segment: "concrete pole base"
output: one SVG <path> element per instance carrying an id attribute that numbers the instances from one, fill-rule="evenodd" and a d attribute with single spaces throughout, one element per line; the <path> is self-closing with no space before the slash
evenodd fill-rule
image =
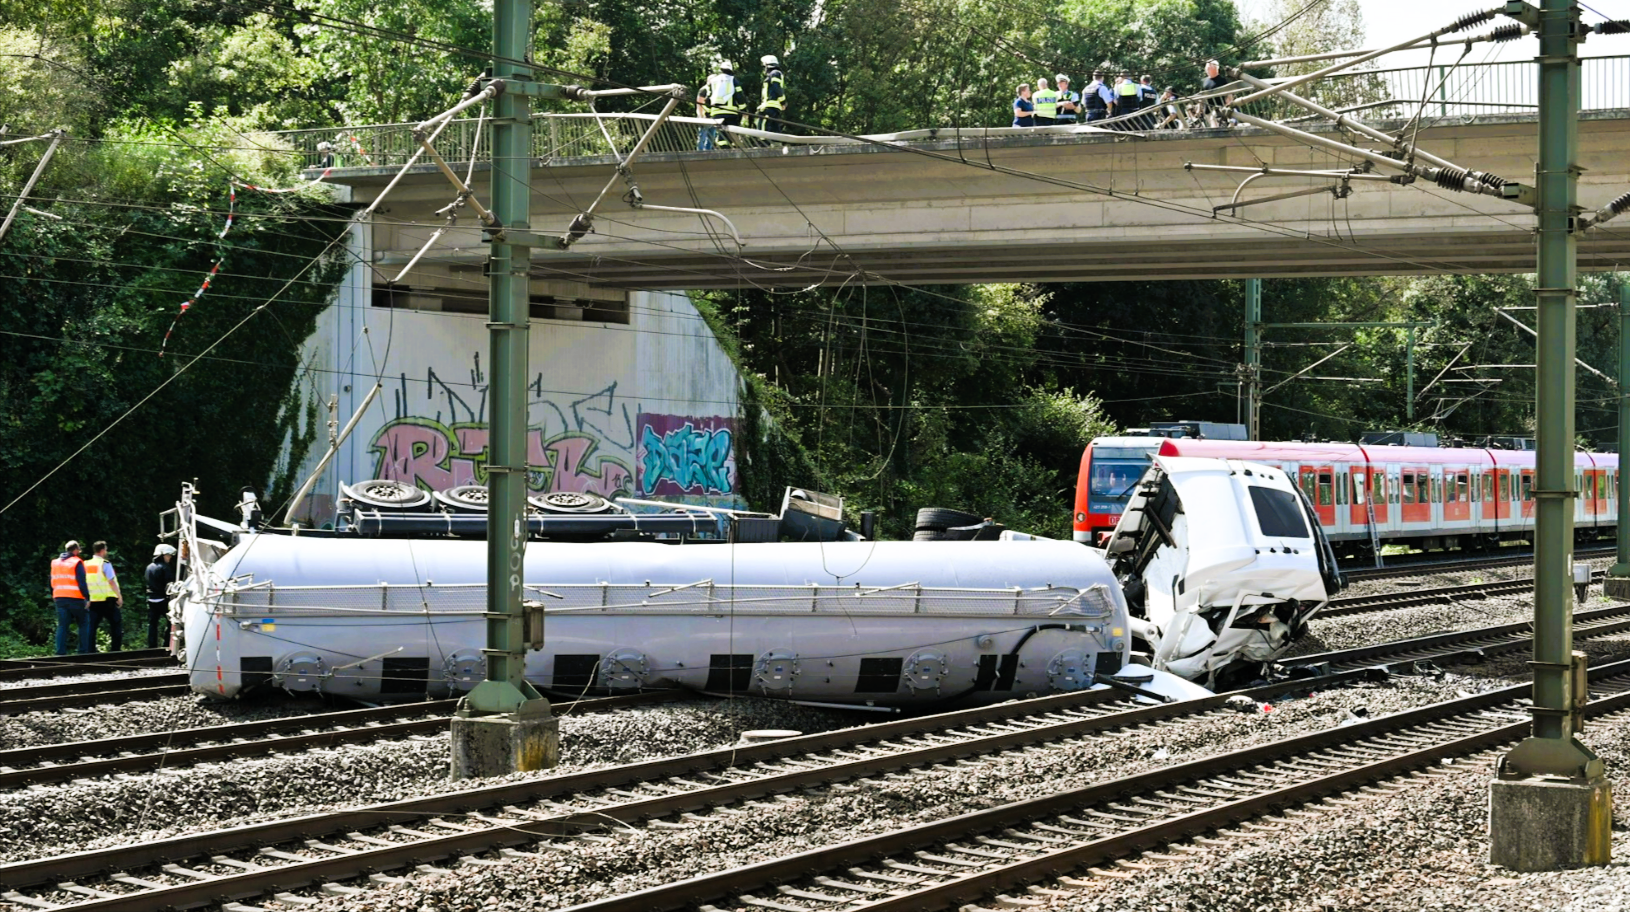
<path id="1" fill-rule="evenodd" d="M 451 721 L 452 779 L 480 778 L 553 768 L 559 763 L 558 720 L 549 714 L 539 716 L 518 717 L 511 715 L 467 717 L 454 716 Z"/>
<path id="2" fill-rule="evenodd" d="M 1611 857 L 1612 799 L 1610 785 L 1605 778 L 1586 783 L 1533 778 L 1516 780 L 1494 780 L 1490 788 L 1490 862 L 1520 872 L 1551 871 L 1574 867 L 1609 864 Z"/>
<path id="3" fill-rule="evenodd" d="M 1611 599 L 1626 601 L 1630 601 L 1630 574 L 1622 575 L 1614 575 L 1612 570 L 1609 575 L 1603 579 L 1603 595 Z M 1619 569 L 1615 566 L 1614 571 Z"/>

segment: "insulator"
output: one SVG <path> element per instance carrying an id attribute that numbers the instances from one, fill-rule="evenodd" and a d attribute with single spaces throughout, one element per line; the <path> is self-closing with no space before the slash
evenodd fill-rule
<path id="1" fill-rule="evenodd" d="M 1523 27 L 1519 24 L 1509 24 L 1493 28 L 1489 34 L 1489 39 L 1493 42 L 1500 43 L 1515 40 L 1523 36 Z"/>
<path id="2" fill-rule="evenodd" d="M 1630 33 L 1630 20 L 1611 20 L 1600 23 L 1595 26 L 1595 31 L 1600 34 L 1615 34 Z"/>
<path id="3" fill-rule="evenodd" d="M 1498 189 L 1504 187 L 1509 181 L 1496 175 L 1484 172 L 1471 172 L 1472 178 L 1488 186 Z"/>
<path id="4" fill-rule="evenodd" d="M 1465 169 L 1457 168 L 1440 168 L 1437 173 L 1435 179 L 1436 184 L 1445 189 L 1460 191 L 1465 191 L 1465 182 L 1469 174 Z"/>
<path id="5" fill-rule="evenodd" d="M 1449 31 L 1454 32 L 1462 31 L 1491 20 L 1498 14 L 1494 11 L 1487 10 L 1463 15 L 1454 22 Z"/>
<path id="6" fill-rule="evenodd" d="M 1609 203 L 1606 208 L 1610 209 L 1614 215 L 1618 215 L 1630 209 L 1630 192 L 1627 192 Z"/>

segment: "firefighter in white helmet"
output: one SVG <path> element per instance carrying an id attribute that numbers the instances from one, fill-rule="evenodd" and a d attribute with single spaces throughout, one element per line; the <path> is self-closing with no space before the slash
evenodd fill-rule
<path id="1" fill-rule="evenodd" d="M 741 99 L 741 93 L 736 83 L 733 64 L 727 60 L 719 60 L 715 66 L 715 71 L 700 90 L 696 103 L 698 117 L 717 119 L 725 126 L 739 126 L 745 106 Z M 717 126 L 707 125 L 699 130 L 698 150 L 703 151 L 729 146 L 728 137 L 721 134 Z"/>
<path id="2" fill-rule="evenodd" d="M 768 54 L 761 58 L 764 71 L 761 99 L 758 109 L 758 128 L 770 132 L 785 133 L 786 93 L 781 65 L 776 55 Z"/>

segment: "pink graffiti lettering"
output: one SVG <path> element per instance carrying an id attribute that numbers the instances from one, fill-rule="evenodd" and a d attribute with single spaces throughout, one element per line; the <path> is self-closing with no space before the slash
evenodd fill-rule
<path id="1" fill-rule="evenodd" d="M 448 427 L 430 419 L 405 418 L 390 422 L 376 436 L 371 447 L 377 455 L 376 477 L 408 482 L 425 489 L 442 490 L 459 485 L 485 483 L 489 434 L 486 425 L 465 424 Z M 584 492 L 610 497 L 633 491 L 633 473 L 615 456 L 596 454 L 600 441 L 586 434 L 567 434 L 547 440 L 541 430 L 531 430 L 527 437 L 528 489 L 539 493 Z"/>

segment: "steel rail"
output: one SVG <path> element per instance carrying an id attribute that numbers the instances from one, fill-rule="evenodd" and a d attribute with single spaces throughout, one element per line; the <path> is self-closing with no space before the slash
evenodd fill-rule
<path id="1" fill-rule="evenodd" d="M 1261 701 L 1363 679 L 1369 669 L 1342 672 L 1312 680 L 1295 680 L 1178 703 L 1128 707 L 1115 691 L 1090 691 L 953 712 L 546 779 L 500 785 L 127 846 L 0 865 L 0 886 L 15 903 L 19 889 L 112 875 L 114 882 L 145 887 L 142 891 L 61 904 L 63 908 L 105 910 L 187 906 L 238 899 L 400 867 L 431 859 L 473 854 L 596 829 L 608 823 L 627 824 L 879 774 L 1186 717 L 1233 712 L 1229 702 L 1241 694 Z M 212 876 L 173 864 L 196 859 L 232 869 L 228 875 Z M 156 866 L 182 882 L 162 884 L 129 873 Z M 318 840 L 343 832 L 342 842 L 361 838 L 362 849 L 341 848 Z M 260 853 L 253 862 L 230 859 L 220 853 Z M 476 826 L 437 819 L 442 815 L 468 817 Z M 515 808 L 526 803 L 541 804 L 542 813 Z M 620 789 L 620 785 L 643 784 L 642 794 Z M 312 858 L 273 847 L 288 845 Z M 627 800 L 600 803 L 605 796 Z"/>
<path id="2" fill-rule="evenodd" d="M 187 672 L 124 678 L 0 689 L 0 716 L 77 706 L 103 705 L 183 694 L 190 692 Z"/>
<path id="3" fill-rule="evenodd" d="M 122 672 L 137 668 L 175 666 L 176 660 L 167 654 L 155 656 L 93 662 L 35 664 L 0 664 L 0 682 L 30 681 L 74 675 L 89 675 Z"/>
<path id="4" fill-rule="evenodd" d="M 134 659 L 154 658 L 168 655 L 168 650 L 161 648 L 130 650 L 91 654 L 74 654 L 22 657 L 0 659 L 0 669 L 81 663 L 89 656 L 108 662 L 118 663 Z"/>
<path id="5" fill-rule="evenodd" d="M 1533 558 L 1531 551 L 1518 555 L 1506 557 L 1440 559 L 1416 560 L 1381 568 L 1366 567 L 1342 568 L 1342 574 L 1350 581 L 1416 576 L 1437 573 L 1467 571 L 1512 566 L 1531 565 Z M 1590 548 L 1575 550 L 1576 559 L 1613 556 L 1613 548 Z"/>
<path id="6" fill-rule="evenodd" d="M 1520 685 L 1142 773 L 1101 784 L 1056 793 L 571 907 L 565 912 L 664 912 L 737 897 L 763 908 L 767 902 L 747 894 L 769 888 L 803 901 L 796 909 L 819 909 L 814 903 L 851 910 L 933 910 L 954 907 L 1018 885 L 1028 884 L 1188 838 L 1277 809 L 1398 775 L 1445 758 L 1479 752 L 1523 737 L 1529 724 L 1495 710 L 1516 710 L 1530 688 Z M 1593 669 L 1592 681 L 1630 684 L 1630 661 Z M 1630 709 L 1630 692 L 1619 692 L 1590 706 L 1592 716 Z M 824 876 L 847 872 L 847 881 Z"/>
<path id="7" fill-rule="evenodd" d="M 1318 667 L 1338 672 L 1382 665 L 1389 666 L 1421 661 L 1454 658 L 1482 658 L 1527 649 L 1532 643 L 1532 621 L 1522 621 L 1464 631 L 1447 632 L 1368 646 L 1286 658 L 1277 663 L 1284 668 L 1305 668 Z M 1576 639 L 1586 639 L 1608 636 L 1630 630 L 1630 605 L 1619 606 L 1576 613 L 1574 617 Z"/>
<path id="8" fill-rule="evenodd" d="M 240 758 L 346 744 L 371 742 L 428 733 L 445 733 L 456 698 L 339 711 L 87 741 L 43 745 L 0 751 L 0 789 L 119 773 L 143 772 L 209 761 Z M 696 698 L 686 691 L 672 690 L 578 700 L 555 704 L 558 712 L 603 712 L 620 708 Z"/>

